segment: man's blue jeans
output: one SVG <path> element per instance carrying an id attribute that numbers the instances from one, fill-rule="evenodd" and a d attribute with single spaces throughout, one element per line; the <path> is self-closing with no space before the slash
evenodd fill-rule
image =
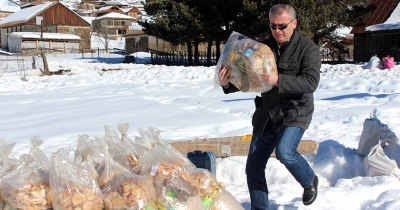
<path id="1" fill-rule="evenodd" d="M 306 160 L 297 152 L 297 148 L 305 131 L 304 129 L 297 127 L 287 127 L 281 133 L 276 132 L 275 124 L 270 119 L 261 138 L 253 135 L 250 146 L 246 167 L 247 182 L 250 195 L 251 205 L 252 210 L 260 209 L 264 210 L 268 209 L 268 189 L 265 174 L 266 165 L 270 156 L 275 148 L 275 156 L 284 165 L 303 188 L 311 185 L 314 177 L 314 172 Z"/>

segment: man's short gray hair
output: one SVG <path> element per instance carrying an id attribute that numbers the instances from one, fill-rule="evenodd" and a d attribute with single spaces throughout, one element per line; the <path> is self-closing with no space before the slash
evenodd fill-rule
<path id="1" fill-rule="evenodd" d="M 296 19 L 296 12 L 294 8 L 290 5 L 284 4 L 275 4 L 277 5 L 273 5 L 269 12 L 269 16 L 277 16 L 281 15 L 285 12 L 288 12 L 292 20 Z"/>

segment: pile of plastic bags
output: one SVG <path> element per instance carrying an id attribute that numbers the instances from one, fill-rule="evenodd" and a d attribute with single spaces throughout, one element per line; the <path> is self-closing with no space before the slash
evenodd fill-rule
<path id="1" fill-rule="evenodd" d="M 37 136 L 31 139 L 32 146 L 28 154 L 21 155 L 20 160 L 9 158 L 15 143 L 8 144 L 4 139 L 0 139 L 0 209 L 43 209 L 110 210 L 114 209 L 161 210 L 204 210 L 229 209 L 234 210 L 244 209 L 241 205 L 208 170 L 197 167 L 184 155 L 160 138 L 160 130 L 153 128 L 145 130 L 139 129 L 140 136 L 131 138 L 127 135 L 128 123 L 122 121 L 117 125 L 121 135 L 105 125 L 105 136 L 94 136 L 82 135 L 78 138 L 76 150 L 61 148 L 48 158 L 39 148 L 43 141 Z"/>

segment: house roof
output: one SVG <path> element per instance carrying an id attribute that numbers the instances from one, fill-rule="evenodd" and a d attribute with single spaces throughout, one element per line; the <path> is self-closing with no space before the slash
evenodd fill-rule
<path id="1" fill-rule="evenodd" d="M 97 20 L 106 19 L 126 19 L 132 20 L 136 19 L 132 17 L 124 14 L 112 12 L 110 13 L 108 13 L 97 18 Z"/>
<path id="2" fill-rule="evenodd" d="M 6 24 L 11 23 L 22 23 L 27 21 L 32 18 L 37 14 L 38 14 L 56 3 L 57 2 L 46 2 L 46 3 L 35 6 L 29 7 L 18 11 L 5 18 L 0 21 L 0 27 Z"/>
<path id="3" fill-rule="evenodd" d="M 366 33 L 367 32 L 380 31 L 399 30 L 400 30 L 400 2 L 395 9 L 392 12 L 389 18 L 383 23 L 369 26 L 365 28 Z"/>
<path id="4" fill-rule="evenodd" d="M 125 2 L 108 1 L 104 2 L 104 1 L 99 4 L 104 5 L 109 5 L 124 6 L 128 6 L 129 4 Z"/>
<path id="5" fill-rule="evenodd" d="M 400 21 L 398 22 L 392 22 L 379 24 L 373 25 L 366 27 L 365 31 L 367 32 L 380 31 L 398 30 L 400 29 Z"/>
<path id="6" fill-rule="evenodd" d="M 124 37 L 128 36 L 141 35 L 146 34 L 141 30 L 128 30 L 124 35 Z"/>
<path id="7" fill-rule="evenodd" d="M 7 27 L 7 26 L 19 24 L 24 23 L 30 20 L 47 9 L 54 5 L 59 4 L 63 4 L 59 2 L 45 2 L 45 3 L 23 9 L 20 10 L 12 14 L 5 18 L 0 21 L 0 27 Z M 64 8 L 66 8 L 80 17 L 78 14 L 71 10 L 67 7 Z M 82 18 L 86 22 L 88 21 Z"/>
<path id="8" fill-rule="evenodd" d="M 360 22 L 355 26 L 353 28 L 350 33 L 353 34 L 357 34 L 366 32 L 365 31 L 366 27 L 373 25 L 384 23 L 388 18 L 399 3 L 400 0 L 371 0 L 368 6 L 369 7 L 374 7 L 373 11 L 371 11 L 370 15 L 366 17 Z"/>
<path id="9" fill-rule="evenodd" d="M 129 7 L 131 8 L 122 8 L 121 10 L 125 13 L 131 12 L 134 13 L 141 14 L 141 12 L 138 8 L 134 7 Z"/>
<path id="10" fill-rule="evenodd" d="M 53 33 L 43 33 L 43 39 L 62 40 L 80 40 L 82 39 L 78 36 L 71 34 Z M 17 37 L 27 39 L 40 39 L 41 37 L 41 33 L 39 32 L 14 32 L 8 35 L 10 36 Z"/>

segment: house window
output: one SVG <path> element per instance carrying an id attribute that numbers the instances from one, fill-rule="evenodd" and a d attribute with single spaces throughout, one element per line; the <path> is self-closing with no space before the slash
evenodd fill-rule
<path id="1" fill-rule="evenodd" d="M 75 28 L 70 28 L 70 34 L 77 35 L 77 29 Z"/>
<path id="2" fill-rule="evenodd" d="M 121 21 L 121 25 L 124 26 L 125 26 L 125 21 Z"/>

